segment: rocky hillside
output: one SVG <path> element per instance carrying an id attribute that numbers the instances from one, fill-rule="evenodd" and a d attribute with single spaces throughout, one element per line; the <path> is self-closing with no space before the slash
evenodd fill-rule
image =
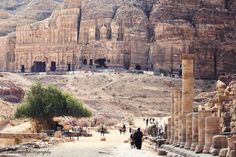
<path id="1" fill-rule="evenodd" d="M 50 16 L 53 11 L 59 7 L 63 0 L 1 0 L 0 7 L 0 36 L 3 36 L 10 32 L 14 31 L 16 25 L 24 25 L 27 23 L 33 23 L 33 22 L 45 19 Z"/>
<path id="2" fill-rule="evenodd" d="M 14 111 L 15 113 L 16 105 L 21 102 L 22 102 L 23 98 L 24 98 L 25 92 L 23 88 L 27 88 L 27 84 L 23 83 L 22 84 L 23 80 L 22 81 L 21 76 L 19 76 L 12 74 L 5 73 L 1 73 L 0 76 L 0 131 L 13 117 Z"/>

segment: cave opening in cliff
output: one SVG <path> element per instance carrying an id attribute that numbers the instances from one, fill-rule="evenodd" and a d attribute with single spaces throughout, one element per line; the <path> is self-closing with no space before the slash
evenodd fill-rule
<path id="1" fill-rule="evenodd" d="M 103 67 L 106 68 L 107 67 L 106 64 L 106 58 L 100 58 L 96 60 L 95 61 L 96 67 L 99 68 Z"/>
<path id="2" fill-rule="evenodd" d="M 51 71 L 54 72 L 56 71 L 56 62 L 51 62 Z"/>
<path id="3" fill-rule="evenodd" d="M 67 71 L 71 71 L 71 64 L 68 64 L 67 67 Z"/>
<path id="4" fill-rule="evenodd" d="M 25 65 L 21 65 L 21 72 L 24 73 L 25 71 Z"/>
<path id="5" fill-rule="evenodd" d="M 45 62 L 35 61 L 32 67 L 31 72 L 46 72 L 46 63 Z"/>

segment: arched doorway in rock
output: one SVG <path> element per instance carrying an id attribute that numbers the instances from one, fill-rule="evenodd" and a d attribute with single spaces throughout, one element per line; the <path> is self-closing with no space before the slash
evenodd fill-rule
<path id="1" fill-rule="evenodd" d="M 50 70 L 53 72 L 57 71 L 56 70 L 56 62 L 51 62 L 51 66 Z"/>
<path id="2" fill-rule="evenodd" d="M 25 65 L 21 65 L 21 73 L 24 73 L 25 71 Z"/>
<path id="3" fill-rule="evenodd" d="M 39 61 L 35 61 L 33 64 L 32 69 L 31 67 L 31 72 L 46 72 L 46 63 L 44 62 Z"/>
<path id="4" fill-rule="evenodd" d="M 89 61 L 89 65 L 92 66 L 93 66 L 93 59 L 90 59 Z"/>
<path id="5" fill-rule="evenodd" d="M 102 67 L 107 68 L 106 63 L 106 58 L 98 58 L 100 59 L 96 59 L 95 62 L 97 68 L 101 68 Z"/>
<path id="6" fill-rule="evenodd" d="M 67 64 L 67 71 L 71 71 L 71 64 Z"/>

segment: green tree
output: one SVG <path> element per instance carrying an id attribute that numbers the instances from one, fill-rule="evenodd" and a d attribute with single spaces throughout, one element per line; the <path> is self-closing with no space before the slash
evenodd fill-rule
<path id="1" fill-rule="evenodd" d="M 15 115 L 16 118 L 21 118 L 25 117 L 32 118 L 38 127 L 37 132 L 39 132 L 43 129 L 50 129 L 52 128 L 54 123 L 53 120 L 54 117 L 64 116 L 81 117 L 90 117 L 92 114 L 88 109 L 83 106 L 83 103 L 69 94 L 60 90 L 54 86 L 51 85 L 47 86 L 43 86 L 42 84 L 38 83 L 34 85 L 30 88 L 30 89 L 23 104 L 19 105 L 17 109 Z"/>

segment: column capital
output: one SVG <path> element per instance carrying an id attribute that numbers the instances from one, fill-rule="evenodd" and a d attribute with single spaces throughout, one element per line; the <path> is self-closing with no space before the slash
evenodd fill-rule
<path id="1" fill-rule="evenodd" d="M 192 54 L 182 54 L 182 60 L 194 60 L 194 55 Z"/>

